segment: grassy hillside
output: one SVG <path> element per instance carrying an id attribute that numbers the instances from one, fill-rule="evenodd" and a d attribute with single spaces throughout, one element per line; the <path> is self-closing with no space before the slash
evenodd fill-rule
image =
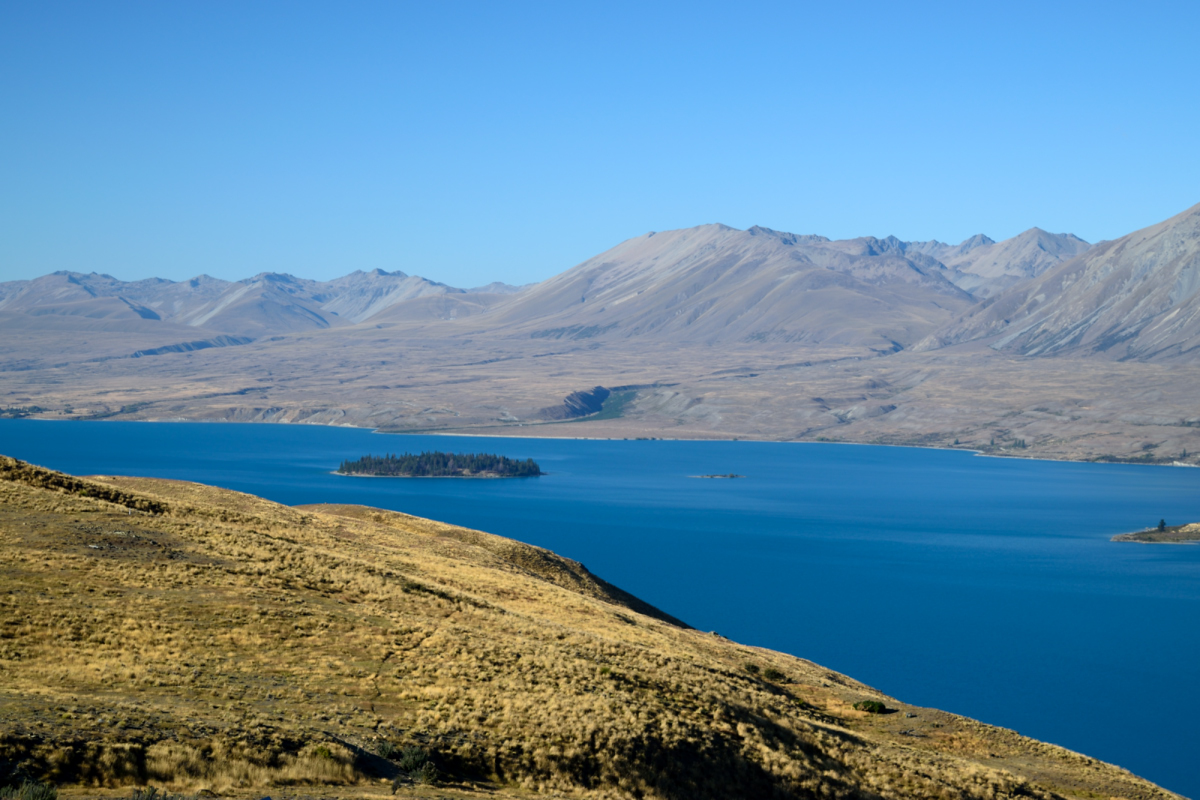
<path id="1" fill-rule="evenodd" d="M 912 707 L 809 662 L 696 631 L 590 574 L 581 564 L 511 540 L 392 512 L 353 506 L 284 507 L 255 497 L 195 484 L 136 478 L 72 478 L 0 457 L 0 764 L 10 777 L 57 782 L 65 795 L 129 796 L 131 786 L 149 782 L 178 792 L 256 797 L 268 791 L 317 796 L 511 797 L 662 798 L 801 797 L 845 798 L 1174 797 L 1116 767 L 944 712 Z"/>

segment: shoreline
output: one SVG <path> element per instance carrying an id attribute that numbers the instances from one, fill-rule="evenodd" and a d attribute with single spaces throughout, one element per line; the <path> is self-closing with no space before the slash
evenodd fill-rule
<path id="1" fill-rule="evenodd" d="M 1148 528 L 1137 531 L 1119 534 L 1111 537 L 1109 542 L 1146 544 L 1185 545 L 1200 545 L 1200 523 L 1186 523 L 1178 526 L 1169 526 L 1162 530 L 1156 527 Z"/>
<path id="2" fill-rule="evenodd" d="M 840 441 L 820 441 L 804 439 L 756 439 L 730 436 L 692 437 L 546 436 L 464 432 L 460 430 L 447 430 L 393 431 L 359 425 L 315 422 L 276 422 L 221 420 L 200 420 L 183 418 L 122 420 L 109 418 L 93 419 L 56 419 L 29 416 L 12 419 L 46 422 L 115 422 L 138 423 L 266 425 L 308 426 L 361 430 L 380 435 L 415 436 L 450 436 L 475 438 L 592 441 L 742 442 L 789 445 L 837 445 L 902 448 L 965 453 L 980 457 L 1078 464 L 1175 468 L 1200 468 L 1200 464 L 1190 464 L 1178 461 L 1159 463 L 1114 460 L 1108 461 L 988 452 L 972 448 L 951 447 L 931 445 Z"/>

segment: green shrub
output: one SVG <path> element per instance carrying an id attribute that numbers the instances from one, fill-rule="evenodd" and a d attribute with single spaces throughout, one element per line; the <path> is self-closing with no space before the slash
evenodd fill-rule
<path id="1" fill-rule="evenodd" d="M 399 767 L 402 772 L 393 782 L 393 792 L 407 781 L 429 785 L 437 782 L 439 773 L 429 754 L 425 749 L 415 746 L 405 746 L 400 752 L 397 761 Z"/>
<path id="2" fill-rule="evenodd" d="M 0 800 L 57 800 L 58 794 L 57 787 L 47 783 L 41 783 L 25 780 L 18 786 L 0 788 Z"/>
<path id="3" fill-rule="evenodd" d="M 872 700 L 866 700 L 854 703 L 854 708 L 858 710 L 873 714 L 881 714 L 887 711 L 885 704 L 881 702 Z"/>
<path id="4" fill-rule="evenodd" d="M 333 754 L 329 747 L 325 745 L 318 745 L 313 752 L 314 756 L 324 759 L 333 759 Z"/>
<path id="5" fill-rule="evenodd" d="M 766 680 L 776 682 L 782 681 L 786 678 L 785 674 L 773 668 L 769 667 L 762 672 L 763 676 Z"/>
<path id="6" fill-rule="evenodd" d="M 756 675 L 760 672 L 760 668 L 756 664 L 750 663 L 746 663 L 744 666 L 744 670 L 748 673 L 752 675 Z"/>
<path id="7" fill-rule="evenodd" d="M 427 751 L 420 747 L 416 746 L 405 746 L 400 752 L 397 762 L 401 770 L 407 773 L 412 773 L 422 768 L 429 760 L 429 755 Z"/>
<path id="8" fill-rule="evenodd" d="M 413 772 L 409 773 L 410 776 L 415 782 L 420 784 L 431 785 L 437 783 L 438 771 L 432 762 L 426 761 L 421 767 Z"/>
<path id="9" fill-rule="evenodd" d="M 376 746 L 376 753 L 382 758 L 389 759 L 397 752 L 397 748 L 391 741 L 385 740 L 380 740 Z"/>

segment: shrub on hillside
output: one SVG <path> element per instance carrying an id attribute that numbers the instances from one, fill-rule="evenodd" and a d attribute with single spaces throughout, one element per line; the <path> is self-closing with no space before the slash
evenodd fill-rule
<path id="1" fill-rule="evenodd" d="M 393 782 L 393 791 L 407 781 L 429 785 L 437 782 L 439 774 L 428 751 L 418 746 L 406 746 L 400 750 L 397 762 L 402 774 Z"/>
<path id="2" fill-rule="evenodd" d="M 872 700 L 866 700 L 854 703 L 854 708 L 858 710 L 873 714 L 881 714 L 886 712 L 887 708 L 884 703 Z"/>

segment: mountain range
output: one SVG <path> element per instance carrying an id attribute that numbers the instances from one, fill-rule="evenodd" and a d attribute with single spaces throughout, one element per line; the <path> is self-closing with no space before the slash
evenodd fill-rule
<path id="1" fill-rule="evenodd" d="M 169 322 L 212 334 L 261 337 L 362 324 L 455 320 L 493 311 L 487 322 L 489 330 L 537 338 L 650 337 L 670 341 L 864 344 L 888 350 L 904 349 L 948 322 L 1003 285 L 1038 274 L 1087 247 L 1081 239 L 1034 229 L 999 244 L 980 234 L 959 245 L 869 237 L 839 241 L 754 227 L 745 231 L 715 224 L 637 236 L 547 281 L 522 288 L 500 283 L 464 290 L 400 272 L 360 271 L 324 283 L 271 272 L 233 283 L 203 275 L 180 283 L 159 279 L 124 282 L 110 276 L 62 271 L 33 280 L 0 283 L 0 311 L 39 317 L 75 316 L 89 319 Z"/>
<path id="2" fill-rule="evenodd" d="M 519 289 L 499 282 L 477 289 L 458 289 L 420 277 L 376 269 L 370 272 L 356 271 L 335 280 L 319 282 L 276 273 L 265 273 L 235 283 L 202 275 L 180 283 L 156 278 L 125 283 L 111 276 L 61 271 L 32 280 L 0 283 L 0 312 L 18 312 L 35 316 L 60 315 L 104 319 L 139 319 L 170 322 L 212 332 L 246 335 L 275 335 L 354 324 L 392 312 L 401 304 L 417 304 L 429 298 L 450 298 L 460 302 L 463 314 L 479 309 Z"/>
<path id="3" fill-rule="evenodd" d="M 496 284 L 464 290 L 400 272 L 358 272 L 323 283 L 269 272 L 236 283 L 209 278 L 123 282 L 106 275 L 59 272 L 29 281 L 0 282 L 0 414 L 74 418 L 250 420 L 355 425 L 399 431 L 467 430 L 517 434 L 536 424 L 541 435 L 666 436 L 852 441 L 961 447 L 1009 455 L 1193 463 L 1200 445 L 1200 205 L 1153 226 L 1098 245 L 1035 228 L 1001 242 L 978 234 L 956 245 L 871 237 L 844 240 L 716 224 L 640 235 L 540 283 L 521 287 Z"/>

